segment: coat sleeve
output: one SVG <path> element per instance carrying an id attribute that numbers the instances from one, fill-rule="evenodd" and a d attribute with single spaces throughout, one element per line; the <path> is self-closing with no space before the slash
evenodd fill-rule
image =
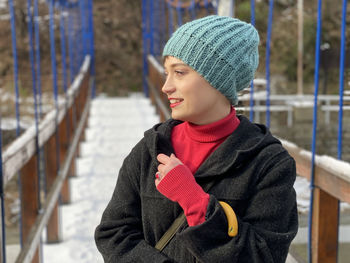
<path id="1" fill-rule="evenodd" d="M 298 221 L 296 201 L 296 195 L 293 186 L 295 179 L 295 161 L 289 156 L 278 161 L 273 160 L 265 166 L 266 168 L 261 176 L 251 197 L 247 208 L 244 214 L 237 216 L 238 222 L 238 234 L 234 237 L 229 237 L 227 231 L 227 220 L 224 211 L 216 198 L 211 195 L 207 213 L 207 220 L 202 224 L 194 227 L 190 227 L 186 229 L 178 235 L 186 244 L 191 253 L 201 262 L 225 262 L 278 263 L 285 262 L 288 252 L 290 244 L 297 232 L 298 226 Z"/>
<path id="2" fill-rule="evenodd" d="M 163 254 L 159 253 L 156 249 L 148 244 L 144 239 L 144 235 L 142 226 L 140 194 L 139 193 L 139 180 L 135 179 L 140 175 L 140 156 L 142 140 L 132 151 L 124 161 L 119 173 L 117 183 L 110 201 L 102 216 L 101 222 L 97 227 L 95 231 L 95 241 L 98 249 L 104 258 L 104 262 L 112 263 L 116 262 L 120 263 L 125 262 L 146 262 L 167 263 L 172 261 Z"/>

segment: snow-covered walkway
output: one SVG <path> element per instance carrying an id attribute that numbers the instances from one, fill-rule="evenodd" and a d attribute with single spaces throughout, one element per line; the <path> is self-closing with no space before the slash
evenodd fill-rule
<path id="1" fill-rule="evenodd" d="M 130 150 L 142 137 L 144 131 L 159 122 L 159 118 L 155 113 L 155 109 L 151 106 L 150 101 L 140 95 L 136 94 L 126 98 L 107 98 L 99 97 L 92 102 L 88 126 L 85 133 L 85 141 L 81 145 L 79 158 L 77 162 L 77 176 L 70 179 L 72 202 L 68 205 L 61 206 L 62 242 L 57 244 L 43 244 L 43 258 L 45 263 L 91 263 L 104 262 L 95 245 L 93 236 L 95 228 L 99 222 L 103 211 L 111 197 L 116 181 L 118 172 L 123 160 Z"/>

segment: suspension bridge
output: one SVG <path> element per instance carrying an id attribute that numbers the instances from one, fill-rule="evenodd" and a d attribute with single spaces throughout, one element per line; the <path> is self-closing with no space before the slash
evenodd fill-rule
<path id="1" fill-rule="evenodd" d="M 178 26 L 195 18 L 217 13 L 221 15 L 238 16 L 240 12 L 234 0 L 187 0 L 142 0 L 143 79 L 142 92 L 132 93 L 127 97 L 106 97 L 96 92 L 95 71 L 93 0 L 8 1 L 0 2 L 0 27 L 6 29 L 1 38 L 7 37 L 7 50 L 12 53 L 12 72 L 5 75 L 0 83 L 0 185 L 1 209 L 0 262 L 103 262 L 94 244 L 93 232 L 112 193 L 122 161 L 148 128 L 171 117 L 167 100 L 160 90 L 164 81 L 161 52 L 166 40 Z M 303 93 L 302 67 L 298 67 L 298 82 L 295 94 L 278 93 L 275 88 L 273 73 L 270 68 L 272 49 L 274 18 L 282 15 L 273 10 L 277 1 L 260 1 L 250 0 L 249 5 L 249 22 L 255 25 L 259 10 L 258 5 L 264 5 L 267 12 L 263 17 L 266 21 L 266 29 L 261 37 L 264 52 L 260 62 L 264 67 L 248 89 L 241 94 L 237 111 L 248 116 L 251 121 L 265 123 L 283 144 L 296 161 L 298 177 L 295 186 L 298 196 L 298 206 L 300 217 L 300 230 L 291 248 L 287 262 L 347 262 L 350 244 L 350 103 L 349 85 L 346 79 L 346 46 L 347 0 L 339 1 L 340 10 L 339 87 L 337 94 L 319 94 L 320 64 L 322 41 L 322 10 L 322 0 L 317 0 L 316 16 L 315 49 L 313 93 Z M 25 33 L 19 34 L 18 16 L 21 12 L 25 14 L 27 28 Z M 302 9 L 303 1 L 298 0 L 299 35 L 302 35 L 303 16 Z M 15 131 L 16 138 L 9 141 L 3 140 L 3 136 L 9 127 Z M 303 64 L 303 52 L 299 48 L 298 65 Z M 50 56 L 50 64 L 45 64 L 42 56 Z M 23 57 L 23 47 L 28 55 Z M 24 88 L 31 91 L 24 94 Z M 50 52 L 43 53 L 44 48 Z"/>

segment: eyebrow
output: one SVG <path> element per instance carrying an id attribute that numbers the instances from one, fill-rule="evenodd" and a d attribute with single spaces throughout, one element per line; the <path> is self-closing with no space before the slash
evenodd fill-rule
<path id="1" fill-rule="evenodd" d="M 189 67 L 187 64 L 183 63 L 176 63 L 172 64 L 168 67 L 173 68 L 177 66 L 184 66 Z M 165 69 L 165 64 L 164 67 Z"/>

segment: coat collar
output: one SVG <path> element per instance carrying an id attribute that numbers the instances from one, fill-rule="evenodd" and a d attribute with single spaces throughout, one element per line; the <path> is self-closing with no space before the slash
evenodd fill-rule
<path id="1" fill-rule="evenodd" d="M 280 143 L 277 139 L 272 136 L 267 127 L 259 124 L 253 124 L 244 116 L 241 115 L 237 117 L 240 119 L 240 124 L 237 128 L 201 165 L 196 172 L 195 176 L 198 181 L 205 181 L 224 174 L 231 168 L 237 168 L 249 160 L 269 144 Z M 181 121 L 170 119 L 165 122 L 156 125 L 151 129 L 145 132 L 145 137 L 146 143 L 153 160 L 157 162 L 156 157 L 160 152 L 168 155 L 175 152 L 171 144 L 171 131 L 173 127 L 181 123 Z"/>

